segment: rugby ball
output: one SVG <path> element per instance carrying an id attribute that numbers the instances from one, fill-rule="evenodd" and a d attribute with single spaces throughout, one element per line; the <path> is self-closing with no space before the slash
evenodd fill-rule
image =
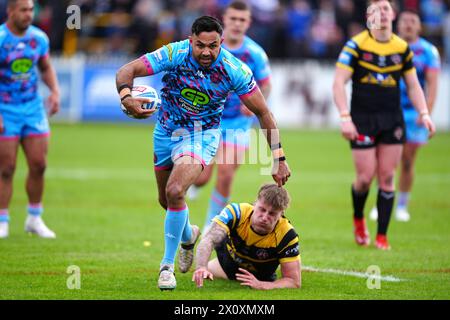
<path id="1" fill-rule="evenodd" d="M 133 87 L 131 93 L 132 97 L 136 98 L 137 97 L 144 98 L 148 99 L 148 102 L 142 104 L 141 107 L 144 109 L 153 109 L 157 110 L 160 107 L 161 103 L 157 90 L 150 86 L 146 85 L 137 85 Z M 129 118 L 137 119 L 126 109 L 121 102 L 121 109 Z M 142 118 L 137 118 L 140 119 Z"/>

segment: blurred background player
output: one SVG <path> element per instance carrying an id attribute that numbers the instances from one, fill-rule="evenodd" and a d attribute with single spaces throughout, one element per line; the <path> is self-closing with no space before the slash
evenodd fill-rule
<path id="1" fill-rule="evenodd" d="M 426 40 L 420 37 L 421 27 L 421 23 L 420 18 L 417 12 L 412 10 L 408 10 L 403 12 L 399 15 L 397 27 L 399 36 L 407 42 L 414 54 L 413 61 L 421 85 L 425 92 L 428 110 L 431 115 L 437 95 L 438 79 L 440 68 L 440 59 L 438 51 L 436 47 Z M 399 194 L 395 214 L 396 221 L 410 221 L 410 215 L 407 208 L 413 183 L 414 175 L 414 166 L 418 149 L 428 141 L 428 130 L 422 123 L 421 118 L 408 97 L 407 89 L 403 80 L 401 83 L 401 102 L 406 128 L 406 142 L 403 149 L 400 170 Z M 378 214 L 375 206 L 370 213 L 371 219 L 376 221 Z"/>
<path id="2" fill-rule="evenodd" d="M 400 102 L 400 78 L 404 78 L 408 94 L 414 107 L 418 110 L 422 123 L 429 131 L 430 135 L 434 134 L 435 128 L 429 114 L 425 98 L 412 62 L 413 54 L 407 43 L 392 32 L 392 25 L 395 15 L 391 2 L 386 0 L 373 0 L 368 2 L 372 7 L 368 16 L 368 29 L 357 35 L 347 42 L 338 59 L 333 87 L 334 98 L 340 114 L 342 135 L 350 141 L 356 173 L 356 179 L 352 186 L 352 195 L 354 214 L 354 234 L 357 245 L 368 245 L 370 240 L 363 213 L 370 186 L 375 174 L 379 182 L 377 205 L 379 217 L 375 246 L 383 250 L 391 249 L 386 236 L 395 196 L 394 173 L 400 161 L 405 140 L 405 127 Z M 352 78 L 352 96 L 350 114 L 348 108 L 345 85 Z"/>
<path id="3" fill-rule="evenodd" d="M 250 142 L 250 129 L 254 120 L 254 116 L 242 103 L 237 94 L 231 92 L 226 101 L 221 123 L 222 137 L 216 158 L 217 164 L 217 179 L 215 187 L 211 196 L 205 223 L 205 228 L 209 225 L 212 218 L 222 210 L 227 204 L 231 193 L 232 183 L 237 170 L 243 159 Z M 250 7 L 244 1 L 234 1 L 226 9 L 223 16 L 224 30 L 224 39 L 222 46 L 250 67 L 263 95 L 267 99 L 269 95 L 271 86 L 270 79 L 270 68 L 267 55 L 262 48 L 246 35 L 251 22 L 251 14 Z M 189 188 L 188 195 L 191 199 L 197 198 L 198 188 L 206 184 L 210 179 L 213 171 L 214 163 L 206 167 L 195 184 Z"/>
<path id="4" fill-rule="evenodd" d="M 301 267 L 298 236 L 294 228 L 285 216 L 285 212 L 289 204 L 289 196 L 287 191 L 274 184 L 266 184 L 261 187 L 254 205 L 246 203 L 233 203 L 226 206 L 221 213 L 214 217 L 210 229 L 207 230 L 197 248 L 196 257 L 196 268 L 192 279 L 198 287 L 202 287 L 204 279 L 212 280 L 218 278 L 240 281 L 242 285 L 248 286 L 252 288 L 265 290 L 279 288 L 301 288 Z M 279 265 L 281 265 L 281 278 L 277 280 L 275 272 Z M 217 258 L 207 262 L 215 247 L 217 254 Z"/>
<path id="5" fill-rule="evenodd" d="M 45 238 L 55 238 L 55 233 L 46 226 L 41 217 L 43 212 L 42 199 L 44 187 L 44 175 L 50 130 L 46 111 L 42 100 L 37 91 L 38 75 L 36 68 L 40 71 L 42 80 L 51 91 L 47 101 L 48 112 L 51 116 L 59 110 L 59 89 L 55 71 L 50 62 L 49 53 L 49 41 L 45 33 L 38 28 L 31 25 L 34 15 L 34 2 L 30 0 L 8 0 L 7 5 L 7 22 L 0 26 L 0 173 L 0 238 L 6 238 L 9 233 L 9 213 L 8 208 L 12 196 L 13 180 L 17 157 L 18 145 L 22 146 L 27 162 L 29 170 L 26 180 L 26 190 L 28 197 L 28 216 L 25 223 L 25 231 L 34 233 Z"/>
<path id="6" fill-rule="evenodd" d="M 181 272 L 187 272 L 193 263 L 193 249 L 200 232 L 197 226 L 191 226 L 189 219 L 189 211 L 185 201 L 186 190 L 195 182 L 202 171 L 212 160 L 216 153 L 220 140 L 220 122 L 226 98 L 231 91 L 236 92 L 248 108 L 257 115 L 261 128 L 267 130 L 267 141 L 270 146 L 275 145 L 273 177 L 280 187 L 287 182 L 290 172 L 280 143 L 278 130 L 271 114 L 249 68 L 229 52 L 221 47 L 222 26 L 218 20 L 209 16 L 202 16 L 193 22 L 191 36 L 186 40 L 169 44 L 121 67 L 116 76 L 116 84 L 122 103 L 130 113 L 142 118 L 150 116 L 154 111 L 141 109 L 142 99 L 133 99 L 130 94 L 134 78 L 165 72 L 163 79 L 164 87 L 161 92 L 162 104 L 158 111 L 158 118 L 154 133 L 154 163 L 160 204 L 166 210 L 165 227 L 165 252 L 160 267 L 158 286 L 161 290 L 173 290 L 177 286 L 174 271 L 174 260 L 180 243 L 179 267 Z"/>

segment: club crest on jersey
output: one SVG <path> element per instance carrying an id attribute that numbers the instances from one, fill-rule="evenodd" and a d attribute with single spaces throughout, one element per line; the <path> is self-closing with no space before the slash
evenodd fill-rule
<path id="1" fill-rule="evenodd" d="M 396 54 L 392 56 L 391 55 L 391 59 L 394 64 L 400 64 L 402 60 L 400 55 Z"/>
<path id="2" fill-rule="evenodd" d="M 386 57 L 384 56 L 379 56 L 379 66 L 384 67 L 386 66 Z"/>
<path id="3" fill-rule="evenodd" d="M 368 61 L 369 62 L 373 60 L 373 55 L 370 53 L 364 53 L 362 57 L 362 58 L 364 61 Z"/>
<path id="4" fill-rule="evenodd" d="M 268 254 L 267 250 L 263 249 L 258 249 L 256 252 L 256 257 L 257 255 L 258 259 L 263 260 L 267 259 L 269 256 L 269 252 Z"/>
<path id="5" fill-rule="evenodd" d="M 35 39 L 31 39 L 29 43 L 29 44 L 32 49 L 36 49 L 37 45 L 37 41 Z"/>

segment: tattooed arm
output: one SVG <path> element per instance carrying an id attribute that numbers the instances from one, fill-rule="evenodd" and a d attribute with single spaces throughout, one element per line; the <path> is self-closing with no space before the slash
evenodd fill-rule
<path id="1" fill-rule="evenodd" d="M 197 287 L 203 287 L 203 279 L 208 279 L 213 280 L 213 273 L 208 270 L 208 261 L 211 255 L 213 249 L 221 243 L 227 236 L 227 231 L 217 223 L 213 222 L 211 226 L 205 234 L 202 239 L 197 248 L 196 257 L 196 269 L 191 280 L 196 282 Z"/>

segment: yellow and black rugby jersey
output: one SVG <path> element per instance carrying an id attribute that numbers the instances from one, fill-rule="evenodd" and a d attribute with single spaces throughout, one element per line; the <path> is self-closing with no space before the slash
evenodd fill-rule
<path id="1" fill-rule="evenodd" d="M 299 237 L 287 218 L 281 217 L 274 230 L 269 235 L 260 235 L 253 231 L 251 227 L 251 217 L 253 213 L 253 205 L 246 203 L 233 203 L 226 206 L 219 215 L 213 218 L 214 221 L 227 230 L 228 236 L 226 240 L 226 249 L 230 256 L 239 266 L 244 268 L 251 272 L 258 278 L 266 278 L 275 273 L 280 263 L 295 261 L 300 260 L 299 243 Z"/>
<path id="2" fill-rule="evenodd" d="M 410 72 L 416 72 L 412 61 L 413 53 L 410 49 L 407 42 L 394 34 L 388 42 L 380 42 L 375 39 L 367 29 L 348 41 L 344 47 L 337 61 L 337 67 L 349 70 L 353 72 L 352 79 L 352 90 L 351 113 L 392 113 L 400 112 L 400 80 L 403 75 Z"/>

